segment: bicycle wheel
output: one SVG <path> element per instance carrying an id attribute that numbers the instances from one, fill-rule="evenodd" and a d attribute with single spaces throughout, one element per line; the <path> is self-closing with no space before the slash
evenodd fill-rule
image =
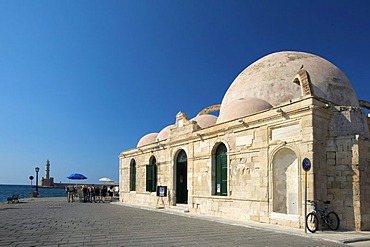
<path id="1" fill-rule="evenodd" d="M 312 212 L 310 213 L 306 216 L 306 226 L 308 230 L 312 233 L 314 233 L 318 228 L 318 218 L 315 213 Z"/>
<path id="2" fill-rule="evenodd" d="M 329 212 L 326 216 L 326 220 L 328 227 L 332 230 L 337 230 L 339 227 L 340 221 L 338 215 L 334 212 Z"/>

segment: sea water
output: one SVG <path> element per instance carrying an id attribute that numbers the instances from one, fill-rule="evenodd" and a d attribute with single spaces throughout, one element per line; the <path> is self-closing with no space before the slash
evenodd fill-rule
<path id="1" fill-rule="evenodd" d="M 15 194 L 19 194 L 19 199 L 26 198 L 28 198 L 32 196 L 32 191 L 35 191 L 35 186 L 31 187 L 30 185 L 1 185 L 0 183 L 0 203 L 5 202 L 7 202 L 7 198 L 10 197 Z M 62 197 L 66 196 L 66 194 L 64 188 L 40 188 L 39 186 L 38 190 L 40 198 L 41 197 Z"/>

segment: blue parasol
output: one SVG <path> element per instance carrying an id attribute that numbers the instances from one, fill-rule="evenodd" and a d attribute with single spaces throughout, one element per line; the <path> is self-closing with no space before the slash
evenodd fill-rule
<path id="1" fill-rule="evenodd" d="M 69 174 L 71 175 L 67 176 L 68 179 L 81 180 L 87 179 L 88 178 L 83 175 L 78 173 L 72 173 L 74 174 Z"/>

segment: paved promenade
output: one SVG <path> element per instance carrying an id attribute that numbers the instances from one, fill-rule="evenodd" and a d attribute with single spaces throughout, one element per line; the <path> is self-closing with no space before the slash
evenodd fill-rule
<path id="1" fill-rule="evenodd" d="M 262 224 L 253 224 L 224 220 L 212 217 L 201 217 L 187 213 L 175 213 L 160 209 L 151 210 L 114 203 L 67 203 L 66 198 L 36 198 L 22 200 L 17 204 L 0 204 L 0 246 L 148 246 L 285 246 L 344 246 L 344 242 L 349 242 L 370 239 L 370 233 L 338 232 L 320 232 L 316 234 L 304 234 L 303 230 L 279 227 Z"/>

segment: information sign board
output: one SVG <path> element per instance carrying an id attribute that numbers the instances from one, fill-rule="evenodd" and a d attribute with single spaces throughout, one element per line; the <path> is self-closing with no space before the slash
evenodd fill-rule
<path id="1" fill-rule="evenodd" d="M 167 186 L 157 186 L 157 190 L 156 193 L 157 191 L 157 196 L 160 197 L 166 197 L 167 195 Z"/>

